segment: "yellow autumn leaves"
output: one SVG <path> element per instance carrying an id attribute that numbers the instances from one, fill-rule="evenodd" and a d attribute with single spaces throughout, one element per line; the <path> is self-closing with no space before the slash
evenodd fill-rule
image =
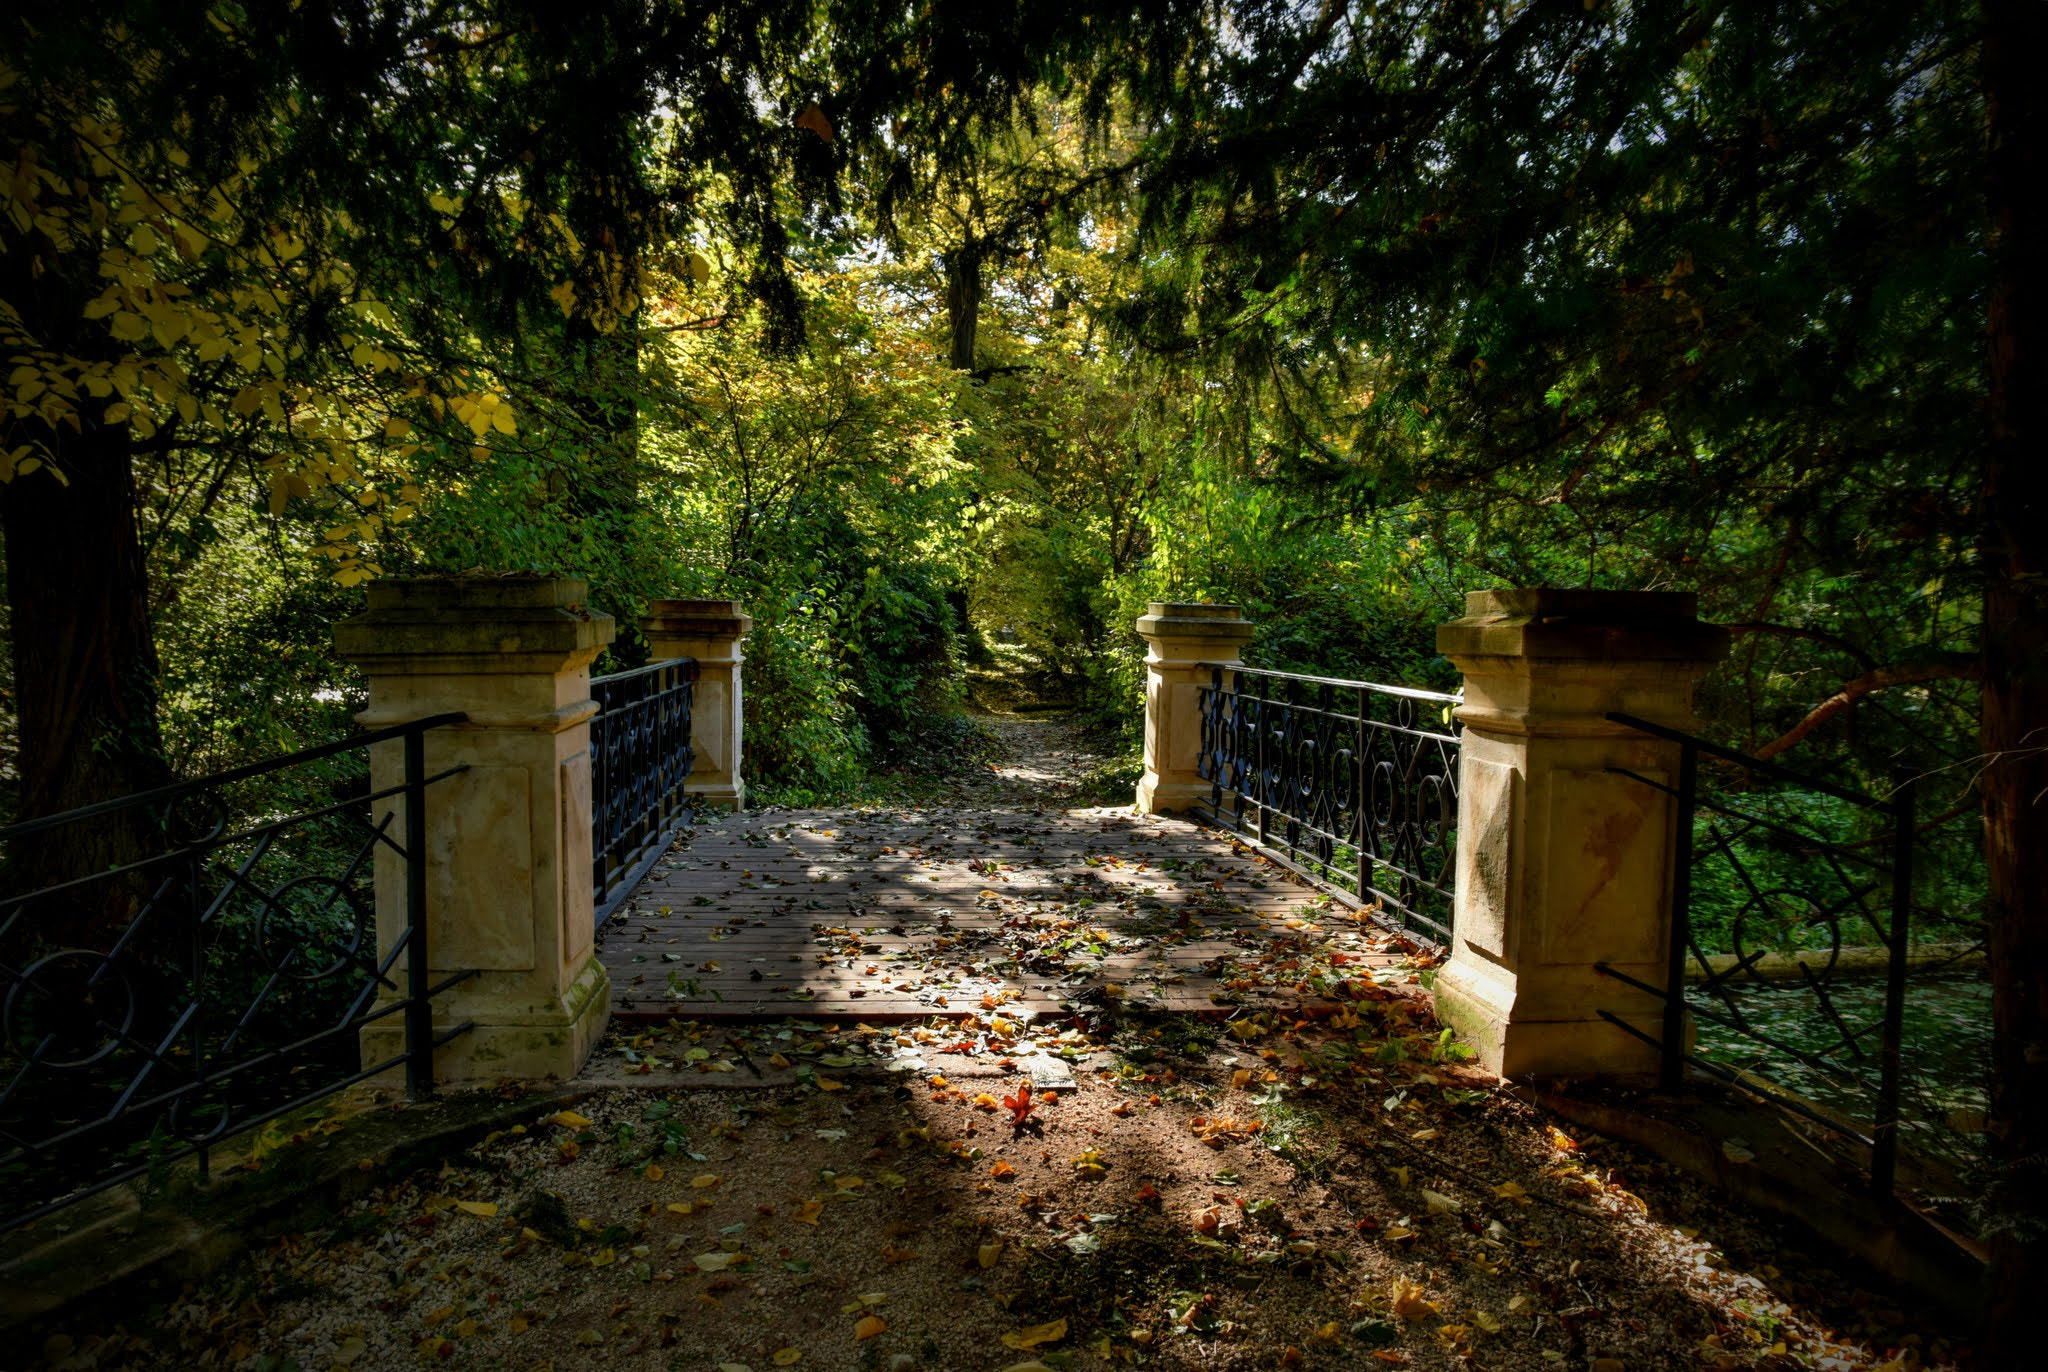
<path id="1" fill-rule="evenodd" d="M 260 453 L 272 514 L 309 498 L 342 517 L 324 527 L 317 547 L 344 586 L 381 573 L 366 548 L 417 512 L 423 496 L 411 470 L 424 445 L 399 410 L 452 423 L 478 456 L 519 431 L 514 405 L 476 371 L 418 354 L 390 306 L 368 294 L 346 253 L 360 239 L 344 214 L 301 225 L 251 223 L 240 208 L 262 167 L 253 155 L 222 180 L 206 182 L 180 175 L 191 159 L 156 130 L 143 133 L 54 102 L 39 117 L 44 138 L 22 144 L 11 175 L 0 176 L 0 208 L 15 234 L 44 256 L 85 257 L 101 284 L 80 313 L 105 325 L 104 344 L 72 352 L 47 344 L 12 301 L 0 301 L 0 344 L 8 367 L 0 414 L 28 425 L 0 456 L 0 482 L 58 470 L 50 461 L 55 436 L 90 423 L 125 425 L 144 442 L 176 425 L 182 443 L 247 445 Z M 0 87 L 18 85 L 21 76 L 0 63 Z"/>

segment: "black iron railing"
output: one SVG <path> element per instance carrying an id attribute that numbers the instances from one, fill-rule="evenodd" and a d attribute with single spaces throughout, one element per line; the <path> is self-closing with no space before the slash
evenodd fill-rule
<path id="1" fill-rule="evenodd" d="M 1677 805 L 1667 986 L 1687 988 L 1675 996 L 1600 963 L 1601 971 L 1662 1001 L 1661 1030 L 1655 1038 L 1607 1009 L 1602 1017 L 1659 1048 L 1665 1090 L 1680 1087 L 1687 1066 L 1765 1097 L 1800 1117 L 1868 1149 L 1871 1187 L 1883 1196 L 1893 1193 L 1899 1150 L 1904 1066 L 1902 1044 L 1914 895 L 1914 786 L 1907 778 L 1884 798 L 1837 786 L 1629 715 L 1612 714 L 1613 721 L 1679 745 L 1679 767 L 1673 783 L 1615 769 L 1673 798 Z M 1851 1009 L 1838 970 L 1845 944 L 1883 949 L 1883 996 L 1876 1017 Z M 1794 1039 L 1761 1023 L 1763 1008 L 1794 994 L 1809 997 L 1823 1033 Z M 1700 1036 L 1736 1040 L 1751 1049 L 1740 1056 L 1687 1047 L 1687 1013 L 1700 1022 Z M 1706 793 L 1699 777 L 1702 757 L 1727 765 L 1737 783 Z M 1809 1085 L 1807 1092 L 1773 1087 L 1788 1077 Z"/>
<path id="2" fill-rule="evenodd" d="M 1452 713 L 1462 698 L 1441 692 L 1204 663 L 1212 678 L 1199 694 L 1202 727 L 1198 774 L 1211 784 L 1209 807 L 1216 818 L 1317 884 L 1378 913 L 1394 927 L 1443 947 L 1449 943 L 1454 896 L 1459 735 Z"/>
<path id="3" fill-rule="evenodd" d="M 20 1224 L 122 1183 L 161 1177 L 166 1166 L 196 1155 L 202 1177 L 219 1142 L 363 1080 L 403 1067 L 412 1094 L 431 1091 L 433 1050 L 470 1026 L 433 1031 L 432 999 L 470 973 L 431 980 L 427 947 L 425 811 L 429 787 L 460 770 L 426 773 L 424 735 L 465 718 L 451 713 L 227 772 L 0 829 L 0 963 L 0 1228 Z M 379 853 L 403 865 L 406 909 L 380 943 L 371 877 Z M 396 1054 L 366 1062 L 361 1030 L 395 1015 L 402 1028 Z M 403 776 L 376 790 L 369 783 L 368 748 L 400 742 Z M 103 854 L 74 876 L 79 851 Z M 17 889 L 55 871 L 34 890 Z"/>
<path id="4" fill-rule="evenodd" d="M 677 658 L 590 680 L 591 693 L 600 708 L 591 725 L 594 897 L 596 919 L 601 926 L 690 820 L 685 782 L 693 769 L 692 726 L 693 686 L 699 672 L 694 658 Z"/>

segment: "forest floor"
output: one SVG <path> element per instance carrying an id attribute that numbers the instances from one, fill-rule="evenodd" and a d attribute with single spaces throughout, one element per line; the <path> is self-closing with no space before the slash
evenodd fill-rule
<path id="1" fill-rule="evenodd" d="M 1831 1256 L 1627 1146 L 1565 1132 L 1460 1057 L 1430 1018 L 1426 964 L 1408 958 L 1353 977 L 1346 1007 L 1311 1019 L 1268 1009 L 1154 1014 L 1109 999 L 1068 1015 L 1008 1022 L 1000 1004 L 887 1026 L 788 1019 L 718 1026 L 689 1021 L 616 1028 L 583 1078 L 589 1094 L 407 1177 L 393 1177 L 320 1229 L 275 1236 L 211 1279 L 156 1289 L 41 1330 L 45 1365 L 131 1370 L 210 1366 L 269 1372 L 422 1367 L 759 1372 L 781 1367 L 887 1372 L 1415 1367 L 1610 1372 L 1707 1368 L 1911 1368 L 1965 1362 L 1929 1313 L 1867 1284 Z M 1102 759 L 1062 720 L 996 716 L 992 760 L 946 783 L 961 808 L 1085 803 Z M 1320 956 L 1298 945 L 1284 977 Z"/>

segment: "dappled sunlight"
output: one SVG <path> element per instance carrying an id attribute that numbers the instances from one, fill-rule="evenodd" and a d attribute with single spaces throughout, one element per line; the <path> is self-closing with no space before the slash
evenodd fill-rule
<path id="1" fill-rule="evenodd" d="M 1768 1229 L 1626 1149 L 1569 1136 L 1457 1059 L 1411 983 L 1314 1022 L 1258 1013 L 1005 1020 L 994 1014 L 883 1026 L 786 1021 L 723 1027 L 689 1021 L 613 1036 L 600 1056 L 632 1073 L 355 1202 L 318 1228 L 280 1238 L 237 1275 L 174 1297 L 152 1344 L 125 1330 L 97 1347 L 99 1368 L 142 1369 L 167 1350 L 228 1366 L 289 1354 L 302 1365 L 590 1367 L 1063 1368 L 1460 1368 L 1871 1367 L 1904 1346 L 1939 1360 L 1933 1334 L 1822 1270 Z"/>

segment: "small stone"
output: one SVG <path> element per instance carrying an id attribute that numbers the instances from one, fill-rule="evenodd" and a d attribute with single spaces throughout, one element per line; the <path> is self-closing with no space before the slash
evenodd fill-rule
<path id="1" fill-rule="evenodd" d="M 914 1372 L 917 1366 L 915 1357 L 907 1353 L 898 1353 L 891 1356 L 887 1365 L 890 1372 Z"/>

